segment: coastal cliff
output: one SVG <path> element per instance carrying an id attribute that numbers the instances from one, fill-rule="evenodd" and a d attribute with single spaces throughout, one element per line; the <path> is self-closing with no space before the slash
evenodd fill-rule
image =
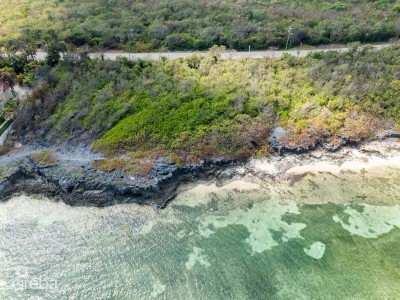
<path id="1" fill-rule="evenodd" d="M 101 207 L 124 203 L 134 203 L 150 205 L 156 208 L 162 208 L 177 195 L 179 188 L 186 184 L 201 181 L 216 182 L 220 184 L 231 180 L 244 179 L 252 181 L 259 181 L 270 184 L 283 180 L 294 182 L 308 172 L 337 172 L 356 169 L 360 170 L 369 166 L 378 166 L 383 165 L 400 167 L 400 143 L 395 139 L 390 138 L 382 140 L 369 142 L 355 147 L 343 147 L 339 150 L 334 152 L 320 147 L 314 150 L 300 153 L 286 152 L 281 155 L 276 154 L 260 159 L 253 158 L 243 162 L 224 159 L 216 160 L 204 160 L 197 164 L 190 164 L 183 166 L 178 166 L 160 161 L 155 163 L 150 173 L 146 176 L 136 176 L 128 174 L 125 170 L 109 171 L 101 171 L 91 166 L 98 157 L 85 147 L 80 147 L 76 149 L 56 148 L 52 149 L 57 157 L 57 161 L 47 165 L 39 163 L 33 158 L 38 153 L 40 148 L 16 152 L 0 158 L 1 167 L 0 188 L 0 200 L 4 201 L 10 199 L 13 195 L 22 193 L 31 194 L 41 194 L 55 198 L 73 206 L 96 206 Z M 81 159 L 74 159 L 78 154 Z"/>
<path id="2" fill-rule="evenodd" d="M 39 194 L 55 197 L 70 205 L 77 206 L 97 206 L 101 207 L 115 204 L 136 202 L 135 203 L 151 205 L 161 209 L 176 195 L 178 186 L 184 183 L 213 178 L 217 178 L 221 171 L 234 163 L 228 160 L 204 160 L 199 163 L 180 167 L 170 163 L 160 162 L 155 162 L 150 173 L 146 176 L 137 176 L 128 174 L 122 169 L 114 171 L 101 171 L 91 167 L 94 160 L 76 161 L 66 158 L 61 158 L 52 164 L 45 164 L 35 161 L 30 153 L 22 156 L 17 153 L 15 159 L 12 153 L 10 157 L 2 157 L 0 171 L 0 200 L 7 200 L 16 193 Z M 71 155 L 77 155 L 76 150 Z M 63 154 L 68 153 L 64 148 Z M 38 153 L 34 149 L 31 153 Z"/>

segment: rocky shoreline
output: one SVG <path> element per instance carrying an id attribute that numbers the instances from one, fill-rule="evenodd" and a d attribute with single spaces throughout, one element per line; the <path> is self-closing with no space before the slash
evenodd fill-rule
<path id="1" fill-rule="evenodd" d="M 275 154 L 263 159 L 251 159 L 245 163 L 225 159 L 213 160 L 204 160 L 198 164 L 179 166 L 161 161 L 155 162 L 153 169 L 147 177 L 143 177 L 128 175 L 122 170 L 110 172 L 103 172 L 92 168 L 92 162 L 99 158 L 86 147 L 53 149 L 58 155 L 59 159 L 57 164 L 49 166 L 40 165 L 31 158 L 31 154 L 40 149 L 22 149 L 12 154 L 0 156 L 0 201 L 5 201 L 17 194 L 40 194 L 60 200 L 71 206 L 94 206 L 101 207 L 124 203 L 135 203 L 149 205 L 159 208 L 165 207 L 167 203 L 177 195 L 179 187 L 185 184 L 213 180 L 220 184 L 237 179 L 243 179 L 251 181 L 266 181 L 273 182 L 279 180 L 297 181 L 307 170 L 307 166 L 316 166 L 308 170 L 313 171 L 320 169 L 325 172 L 329 172 L 330 168 L 322 168 L 315 164 L 321 164 L 325 166 L 339 166 L 350 161 L 358 161 L 361 167 L 367 164 L 368 160 L 374 157 L 385 159 L 396 156 L 400 157 L 400 142 L 392 138 L 362 144 L 355 147 L 343 147 L 334 152 L 321 148 L 299 154 L 287 153 L 281 155 Z"/>
<path id="2" fill-rule="evenodd" d="M 20 193 L 43 195 L 61 200 L 71 206 L 96 206 L 101 207 L 124 203 L 134 203 L 152 205 L 158 208 L 162 208 L 176 195 L 178 187 L 182 184 L 199 180 L 205 180 L 218 177 L 222 170 L 234 163 L 226 160 L 204 161 L 197 165 L 191 165 L 180 167 L 168 163 L 156 162 L 150 174 L 146 177 L 133 176 L 125 174 L 123 170 L 104 172 L 97 170 L 87 164 L 78 165 L 69 163 L 69 161 L 62 161 L 53 166 L 42 166 L 35 162 L 31 157 L 27 156 L 6 166 L 0 180 L 0 201 L 8 200 L 14 195 Z"/>

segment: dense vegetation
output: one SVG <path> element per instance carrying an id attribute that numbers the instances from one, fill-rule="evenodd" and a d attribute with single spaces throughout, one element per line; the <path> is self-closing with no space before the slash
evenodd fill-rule
<path id="1" fill-rule="evenodd" d="M 2 1 L 0 13 L 0 43 L 10 48 L 31 46 L 49 48 L 55 44 L 67 46 L 80 47 L 86 45 L 99 49 L 108 48 L 123 48 L 133 51 L 144 51 L 164 49 L 176 50 L 199 49 L 207 49 L 215 44 L 235 49 L 266 49 L 270 47 L 285 47 L 288 40 L 288 28 L 292 28 L 289 38 L 289 46 L 304 44 L 316 45 L 329 43 L 366 42 L 377 42 L 400 37 L 400 0 L 342 0 L 338 1 L 298 0 L 206 0 L 202 1 L 184 0 L 93 0 L 89 1 L 75 0 L 8 0 Z"/>
<path id="2" fill-rule="evenodd" d="M 28 85 L 32 84 L 35 80 L 35 76 L 36 68 L 40 63 L 33 60 L 33 56 L 36 52 L 24 51 L 20 52 L 22 53 L 9 53 L 8 55 L 4 55 L 0 51 L 0 80 L 2 81 L 6 80 L 13 85 L 16 81 L 21 84 Z"/>
<path id="3" fill-rule="evenodd" d="M 286 56 L 280 59 L 219 60 L 217 48 L 205 58 L 192 57 L 188 59 L 131 62 L 122 58 L 116 61 L 86 60 L 77 62 L 63 61 L 47 73 L 44 83 L 38 86 L 30 99 L 17 113 L 16 128 L 19 132 L 36 133 L 52 141 L 90 142 L 95 149 L 110 155 L 129 153 L 128 158 L 134 160 L 141 157 L 168 157 L 174 161 L 192 161 L 206 157 L 224 157 L 244 158 L 254 155 L 265 155 L 269 152 L 268 139 L 272 129 L 279 124 L 291 133 L 282 141 L 288 146 L 307 148 L 319 143 L 325 143 L 335 147 L 346 141 L 357 142 L 373 136 L 381 129 L 392 128 L 400 123 L 400 46 L 380 51 L 355 49 L 343 54 L 334 52 L 316 53 L 305 58 Z M 113 161 L 116 165 L 124 165 L 124 161 L 118 159 Z M 113 164 L 103 167 L 113 169 Z"/>

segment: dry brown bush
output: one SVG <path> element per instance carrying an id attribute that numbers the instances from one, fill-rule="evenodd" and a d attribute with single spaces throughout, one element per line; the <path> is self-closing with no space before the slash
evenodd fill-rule
<path id="1" fill-rule="evenodd" d="M 37 164 L 45 166 L 49 166 L 56 165 L 57 163 L 57 158 L 55 154 L 52 150 L 43 150 L 43 151 L 36 153 L 32 154 L 31 156 L 32 158 Z"/>

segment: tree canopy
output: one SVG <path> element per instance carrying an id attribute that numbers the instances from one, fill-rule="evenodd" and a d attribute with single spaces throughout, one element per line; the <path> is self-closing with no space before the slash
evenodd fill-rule
<path id="1" fill-rule="evenodd" d="M 92 143 L 94 148 L 107 154 L 126 153 L 143 153 L 148 157 L 154 154 L 190 161 L 207 157 L 220 157 L 245 158 L 251 155 L 265 155 L 269 150 L 268 140 L 272 130 L 277 126 L 283 127 L 289 134 L 282 142 L 289 147 L 306 149 L 317 144 L 325 144 L 334 148 L 345 142 L 359 142 L 373 136 L 383 130 L 400 125 L 400 107 L 399 103 L 400 83 L 398 78 L 400 47 L 392 47 L 378 51 L 355 48 L 345 53 L 329 52 L 315 53 L 304 58 L 287 55 L 279 59 L 261 59 L 219 60 L 215 51 L 202 58 L 194 56 L 186 59 L 134 62 L 121 58 L 116 61 L 86 59 L 74 63 L 61 61 L 42 79 L 30 98 L 18 112 L 14 128 L 19 132 L 38 133 L 40 138 L 63 142 L 67 141 Z"/>
<path id="2" fill-rule="evenodd" d="M 201 1 L 183 0 L 90 0 L 9 0 L 2 3 L 0 13 L 0 44 L 11 48 L 22 43 L 44 48 L 49 42 L 57 41 L 73 47 L 88 45 L 95 48 L 124 49 L 134 51 L 207 49 L 216 44 L 239 50 L 251 48 L 255 50 L 276 47 L 295 46 L 302 44 L 318 45 L 330 43 L 367 42 L 379 42 L 399 37 L 400 31 L 400 2 L 396 0 L 343 0 L 339 1 L 293 0 L 205 0 Z"/>

